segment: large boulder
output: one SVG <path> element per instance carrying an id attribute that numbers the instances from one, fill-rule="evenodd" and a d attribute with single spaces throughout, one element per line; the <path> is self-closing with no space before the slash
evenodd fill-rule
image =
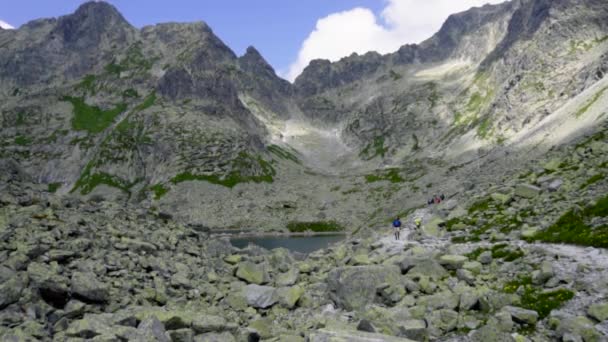
<path id="1" fill-rule="evenodd" d="M 72 275 L 71 282 L 71 289 L 72 293 L 83 298 L 85 300 L 93 302 L 107 302 L 109 299 L 109 288 L 107 284 L 103 283 L 97 278 L 95 274 L 89 272 L 85 273 L 81 272 L 76 272 Z"/>
<path id="2" fill-rule="evenodd" d="M 400 268 L 396 266 L 358 266 L 354 267 L 343 267 L 332 270 L 327 277 L 328 288 L 330 292 L 330 296 L 337 305 L 347 310 L 358 310 L 362 309 L 367 305 L 379 301 L 377 294 L 377 290 L 380 286 L 385 284 L 396 287 L 401 283 L 401 275 Z"/>
<path id="3" fill-rule="evenodd" d="M 239 263 L 236 273 L 237 277 L 247 282 L 247 283 L 260 285 L 269 282 L 269 276 L 265 264 L 257 264 L 247 261 Z"/>
<path id="4" fill-rule="evenodd" d="M 444 255 L 439 258 L 439 264 L 441 265 L 447 269 L 454 270 L 461 268 L 468 259 L 466 256 L 458 255 Z"/>
<path id="5" fill-rule="evenodd" d="M 309 342 L 415 342 L 409 339 L 396 337 L 387 335 L 357 331 L 353 331 L 334 329 L 322 329 L 310 333 L 309 338 Z"/>
<path id="6" fill-rule="evenodd" d="M 294 307 L 299 299 L 304 293 L 304 289 L 299 286 L 294 286 L 292 287 L 282 287 L 277 290 L 277 295 L 279 299 L 280 304 L 285 307 L 290 309 Z"/>
<path id="7" fill-rule="evenodd" d="M 533 185 L 527 184 L 519 184 L 515 189 L 515 195 L 520 197 L 527 198 L 531 199 L 536 197 L 540 194 L 541 190 L 540 188 Z"/>
<path id="8" fill-rule="evenodd" d="M 254 284 L 250 284 L 243 288 L 244 294 L 248 304 L 250 306 L 263 309 L 267 308 L 273 305 L 278 302 L 279 298 L 277 294 L 276 288 L 268 286 L 262 286 Z"/>
<path id="9" fill-rule="evenodd" d="M 534 325 L 537 321 L 539 316 L 537 312 L 535 311 L 513 306 L 506 306 L 502 309 L 512 315 L 512 320 L 518 323 L 529 324 Z"/>
<path id="10" fill-rule="evenodd" d="M 605 303 L 601 304 L 594 304 L 589 307 L 587 312 L 589 316 L 590 316 L 601 322 L 607 320 L 608 320 L 608 303 Z"/>
<path id="11" fill-rule="evenodd" d="M 431 279 L 436 281 L 444 278 L 449 275 L 446 269 L 442 266 L 434 259 L 423 259 L 418 262 L 407 272 L 407 275 L 413 277 L 425 276 Z"/>
<path id="12" fill-rule="evenodd" d="M 10 279 L 0 286 L 0 310 L 11 304 L 16 302 L 20 299 L 22 291 L 26 287 L 28 283 L 28 277 L 24 274 L 19 274 L 14 276 Z"/>

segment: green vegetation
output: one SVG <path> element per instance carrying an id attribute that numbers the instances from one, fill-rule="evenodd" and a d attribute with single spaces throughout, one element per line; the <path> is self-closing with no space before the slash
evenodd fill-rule
<path id="1" fill-rule="evenodd" d="M 589 186 L 605 179 L 605 174 L 596 174 L 588 179 L 586 182 L 582 184 L 580 188 L 581 190 L 586 188 Z"/>
<path id="2" fill-rule="evenodd" d="M 486 117 L 479 121 L 479 124 L 477 128 L 477 136 L 483 139 L 487 138 L 487 137 L 491 136 L 492 129 L 491 118 L 487 116 Z"/>
<path id="3" fill-rule="evenodd" d="M 393 81 L 396 81 L 402 78 L 402 75 L 398 73 L 391 69 L 389 72 L 389 74 Z"/>
<path id="4" fill-rule="evenodd" d="M 274 181 L 273 177 L 276 173 L 271 164 L 259 157 L 255 158 L 243 152 L 239 154 L 239 157 L 232 162 L 232 171 L 223 177 L 219 175 L 202 175 L 194 174 L 189 171 L 184 172 L 177 175 L 171 179 L 172 184 L 176 184 L 187 181 L 203 181 L 224 186 L 230 188 L 232 188 L 240 183 L 245 183 L 249 182 L 260 183 L 264 182 L 271 183 Z M 258 175 L 243 174 L 243 171 L 250 171 L 260 166 L 262 173 Z"/>
<path id="5" fill-rule="evenodd" d="M 608 88 L 608 87 L 604 87 L 595 94 L 584 106 L 577 111 L 576 116 L 577 118 L 581 116 L 587 112 L 592 105 L 594 105 L 605 92 Z"/>
<path id="6" fill-rule="evenodd" d="M 72 128 L 77 131 L 87 131 L 90 133 L 99 133 L 101 132 L 111 125 L 114 120 L 118 115 L 126 110 L 127 105 L 123 103 L 119 104 L 112 109 L 105 111 L 96 106 L 90 106 L 85 103 L 84 98 L 78 98 L 66 96 L 61 100 L 72 103 L 73 106 L 74 116 L 72 120 Z"/>
<path id="7" fill-rule="evenodd" d="M 81 194 L 84 195 L 88 194 L 99 185 L 102 184 L 122 190 L 130 195 L 130 189 L 136 184 L 140 182 L 140 179 L 130 183 L 116 176 L 103 172 L 91 173 L 94 166 L 94 162 L 89 162 L 85 167 L 74 187 L 70 192 L 74 192 L 79 189 Z"/>
<path id="8" fill-rule="evenodd" d="M 532 280 L 530 276 L 521 276 L 517 279 L 504 284 L 503 291 L 507 293 L 516 293 L 521 286 L 523 289 L 520 306 L 523 308 L 536 311 L 539 315 L 539 319 L 543 319 L 549 315 L 551 311 L 560 307 L 566 302 L 570 300 L 574 297 L 574 293 L 567 289 L 559 289 L 547 292 L 543 292 L 543 289 L 532 285 Z"/>
<path id="9" fill-rule="evenodd" d="M 399 169 L 394 168 L 384 170 L 376 174 L 370 175 L 366 175 L 365 178 L 367 183 L 371 183 L 383 181 L 388 181 L 392 183 L 400 183 L 406 181 L 400 176 Z"/>
<path id="10" fill-rule="evenodd" d="M 608 216 L 608 195 L 595 203 L 581 210 L 573 209 L 567 212 L 561 217 L 551 226 L 545 230 L 538 233 L 527 241 L 540 241 L 552 243 L 566 243 L 585 246 L 608 248 L 608 225 L 603 225 L 594 227 L 589 224 L 595 217 L 604 217 Z"/>
<path id="11" fill-rule="evenodd" d="M 373 142 L 366 146 L 361 152 L 360 157 L 366 160 L 370 160 L 378 156 L 384 157 L 388 149 L 383 146 L 385 141 L 383 137 L 378 136 L 373 139 Z"/>
<path id="12" fill-rule="evenodd" d="M 288 150 L 280 146 L 276 145 L 271 145 L 267 147 L 267 150 L 278 157 L 285 160 L 290 160 L 298 164 L 301 164 L 301 162 L 297 156 L 295 154 Z"/>
<path id="13" fill-rule="evenodd" d="M 152 68 L 153 60 L 147 59 L 142 51 L 140 43 L 136 43 L 130 47 L 127 51 L 125 58 L 120 61 L 116 61 L 116 60 L 105 66 L 105 71 L 109 74 L 120 76 L 121 72 L 127 71 L 144 72 Z"/>
<path id="14" fill-rule="evenodd" d="M 24 136 L 18 135 L 20 136 L 16 136 L 14 141 L 15 143 L 16 144 L 20 146 L 26 146 L 31 144 L 32 142 L 30 138 Z"/>
<path id="15" fill-rule="evenodd" d="M 166 188 L 163 184 L 157 184 L 155 185 L 150 187 L 150 191 L 151 189 L 154 193 L 155 194 L 154 199 L 157 200 L 161 199 L 169 190 L 170 189 Z"/>
<path id="16" fill-rule="evenodd" d="M 472 260 L 476 260 L 482 253 L 487 251 L 491 251 L 493 259 L 501 259 L 508 262 L 511 262 L 520 258 L 524 256 L 524 253 L 519 247 L 511 248 L 506 244 L 498 244 L 489 248 L 485 248 L 481 247 L 476 249 L 470 253 L 465 256 Z"/>
<path id="17" fill-rule="evenodd" d="M 306 231 L 315 232 L 337 232 L 345 230 L 340 224 L 334 221 L 327 221 L 305 222 L 298 222 L 292 221 L 287 224 L 287 227 L 290 232 L 308 232 Z"/>
<path id="18" fill-rule="evenodd" d="M 57 183 L 52 183 L 48 184 L 48 192 L 53 193 L 55 193 L 62 185 L 62 183 L 56 182 Z"/>
<path id="19" fill-rule="evenodd" d="M 84 78 L 77 87 L 78 88 L 82 89 L 91 93 L 91 94 L 95 94 L 96 91 L 95 87 L 95 83 L 97 79 L 98 78 L 94 75 L 89 74 L 84 77 Z"/>
<path id="20" fill-rule="evenodd" d="M 488 210 L 493 200 L 489 197 L 482 199 L 475 202 L 468 208 L 468 214 L 472 214 L 479 211 L 484 211 Z"/>
<path id="21" fill-rule="evenodd" d="M 142 111 L 150 107 L 155 104 L 156 98 L 156 92 L 154 91 L 148 95 L 141 104 L 136 107 L 135 110 L 136 111 Z"/>

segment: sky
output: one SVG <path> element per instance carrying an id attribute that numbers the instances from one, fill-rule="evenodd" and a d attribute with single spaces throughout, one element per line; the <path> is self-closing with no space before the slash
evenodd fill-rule
<path id="1" fill-rule="evenodd" d="M 449 15 L 488 3 L 498 3 L 504 0 L 197 0 L 107 0 L 115 6 L 131 24 L 137 27 L 164 22 L 180 22 L 205 21 L 221 39 L 239 55 L 243 54 L 248 46 L 255 46 L 281 76 L 291 81 L 295 79 L 312 59 L 321 58 L 336 61 L 355 52 L 361 54 L 371 51 L 386 53 L 395 51 L 401 46 L 408 43 L 418 43 L 434 34 Z M 55 17 L 72 13 L 84 0 L 0 0 L 0 28 L 18 27 L 33 19 Z"/>

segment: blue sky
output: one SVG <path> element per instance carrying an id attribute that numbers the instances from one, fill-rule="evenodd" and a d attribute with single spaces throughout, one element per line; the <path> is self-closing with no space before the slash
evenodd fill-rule
<path id="1" fill-rule="evenodd" d="M 177 0 L 165 1 L 151 0 L 145 1 L 123 0 L 109 0 L 123 15 L 132 24 L 137 27 L 168 21 L 186 22 L 203 20 L 209 24 L 217 35 L 238 54 L 242 54 L 249 45 L 255 46 L 275 69 L 285 69 L 296 58 L 301 44 L 315 26 L 317 20 L 331 13 L 350 9 L 359 6 L 378 11 L 382 8 L 383 0 L 223 0 Z M 80 0 L 1 0 L 4 4 L 0 10 L 0 18 L 13 26 L 17 27 L 31 20 L 44 17 L 54 17 L 71 13 L 84 1 Z"/>
<path id="2" fill-rule="evenodd" d="M 418 43 L 434 34 L 450 14 L 488 3 L 497 3 L 505 0 L 172 0 L 168 1 L 152 0 L 107 0 L 119 9 L 128 21 L 137 27 L 164 22 L 181 22 L 206 21 L 219 37 L 239 55 L 243 54 L 248 46 L 254 45 L 282 77 L 293 81 L 312 59 L 321 58 L 336 61 L 355 52 L 361 54 L 370 51 L 385 53 L 393 52 L 406 43 Z M 0 0 L 0 27 L 3 21 L 17 27 L 33 19 L 59 16 L 71 13 L 85 0 Z"/>

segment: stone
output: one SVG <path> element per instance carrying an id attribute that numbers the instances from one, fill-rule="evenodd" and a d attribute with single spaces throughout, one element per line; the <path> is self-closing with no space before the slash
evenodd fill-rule
<path id="1" fill-rule="evenodd" d="M 137 328 L 141 333 L 152 338 L 156 341 L 163 342 L 170 342 L 171 340 L 167 335 L 164 325 L 157 318 L 153 317 L 148 317 L 140 322 Z"/>
<path id="2" fill-rule="evenodd" d="M 235 338 L 231 333 L 227 332 L 224 332 L 220 333 L 208 333 L 200 335 L 195 336 L 194 338 L 194 342 L 236 342 Z"/>
<path id="3" fill-rule="evenodd" d="M 83 299 L 94 302 L 107 302 L 109 299 L 109 288 L 107 284 L 100 282 L 94 273 L 88 273 L 76 272 L 72 274 L 71 283 L 71 289 L 72 293 L 83 298 Z"/>
<path id="4" fill-rule="evenodd" d="M 519 184 L 515 189 L 515 195 L 521 197 L 531 199 L 536 197 L 540 194 L 541 190 L 540 188 L 533 185 L 527 184 Z"/>
<path id="5" fill-rule="evenodd" d="M 121 238 L 121 243 L 127 246 L 129 250 L 136 252 L 154 253 L 157 251 L 157 247 L 151 243 L 135 239 L 128 238 L 124 237 Z"/>
<path id="6" fill-rule="evenodd" d="M 251 284 L 255 284 L 260 285 L 268 282 L 269 276 L 265 266 L 246 261 L 239 264 L 236 274 L 237 277 Z"/>
<path id="7" fill-rule="evenodd" d="M 479 261 L 481 264 L 486 265 L 491 263 L 493 259 L 491 251 L 485 251 L 478 256 L 477 261 Z"/>
<path id="8" fill-rule="evenodd" d="M 608 320 L 608 303 L 603 303 L 601 304 L 593 304 L 588 308 L 587 313 L 588 315 L 601 322 L 607 320 Z"/>
<path id="9" fill-rule="evenodd" d="M 471 310 L 475 307 L 479 305 L 480 294 L 476 291 L 466 291 L 460 294 L 459 308 L 463 310 Z"/>
<path id="10" fill-rule="evenodd" d="M 477 275 L 481 272 L 482 268 L 482 264 L 480 262 L 476 261 L 468 261 L 463 264 L 463 269 L 471 272 L 472 274 Z"/>
<path id="11" fill-rule="evenodd" d="M 443 279 L 449 275 L 446 269 L 442 266 L 436 261 L 432 259 L 424 259 L 419 262 L 407 272 L 407 275 L 412 277 L 419 276 L 426 276 L 435 281 Z"/>
<path id="12" fill-rule="evenodd" d="M 476 279 L 472 272 L 468 270 L 463 269 L 459 269 L 456 271 L 456 275 L 458 279 L 463 281 L 472 286 L 475 284 Z"/>
<path id="13" fill-rule="evenodd" d="M 374 333 L 377 331 L 376 330 L 371 322 L 365 319 L 363 319 L 358 323 L 357 328 L 357 330 L 360 331 L 372 333 Z"/>
<path id="14" fill-rule="evenodd" d="M 437 311 L 433 311 L 430 315 L 427 316 L 427 321 L 431 330 L 436 329 L 442 330 L 438 335 L 439 335 L 455 330 L 457 326 L 458 320 L 458 314 L 456 311 L 448 309 L 442 309 Z"/>
<path id="15" fill-rule="evenodd" d="M 399 335 L 416 341 L 424 341 L 428 340 L 428 334 L 427 325 L 425 320 L 417 319 L 409 319 L 398 323 L 399 331 Z"/>
<path id="16" fill-rule="evenodd" d="M 603 337 L 601 333 L 595 328 L 595 323 L 583 316 L 573 317 L 562 318 L 559 322 L 557 326 L 556 331 L 557 335 L 561 337 L 568 334 L 578 335 L 582 337 L 584 341 L 603 341 Z"/>
<path id="17" fill-rule="evenodd" d="M 563 184 L 565 182 L 561 179 L 556 179 L 554 180 L 548 184 L 547 189 L 547 190 L 551 192 L 555 192 L 559 190 Z"/>
<path id="18" fill-rule="evenodd" d="M 513 197 L 512 196 L 508 194 L 496 193 L 492 193 L 490 196 L 494 201 L 500 203 L 501 205 L 505 205 L 512 201 Z"/>
<path id="19" fill-rule="evenodd" d="M 537 227 L 528 227 L 530 228 L 525 228 L 521 231 L 520 235 L 522 239 L 528 239 L 532 238 L 538 234 L 539 230 Z"/>
<path id="20" fill-rule="evenodd" d="M 299 274 L 299 270 L 294 268 L 291 269 L 287 271 L 288 272 L 277 274 L 275 282 L 277 286 L 280 286 L 284 287 L 287 286 L 291 286 L 295 284 L 298 280 Z"/>
<path id="21" fill-rule="evenodd" d="M 505 332 L 509 332 L 513 329 L 514 323 L 512 319 L 511 313 L 508 312 L 503 310 L 496 313 L 494 316 L 497 320 L 497 325 L 500 330 Z"/>
<path id="22" fill-rule="evenodd" d="M 220 333 L 208 333 L 200 335 L 195 336 L 194 338 L 194 342 L 236 342 L 236 340 L 232 334 L 228 332 L 224 332 Z"/>
<path id="23" fill-rule="evenodd" d="M 439 258 L 439 264 L 443 266 L 447 269 L 452 270 L 460 269 L 468 259 L 466 256 L 458 255 L 444 255 Z"/>
<path id="24" fill-rule="evenodd" d="M 309 337 L 309 342 L 415 342 L 409 339 L 396 337 L 375 333 L 371 333 L 359 331 L 344 330 L 336 328 L 325 328 L 310 332 Z"/>
<path id="25" fill-rule="evenodd" d="M 503 310 L 511 315 L 513 320 L 518 323 L 534 325 L 537 321 L 539 316 L 537 312 L 535 311 L 513 306 L 506 306 L 501 309 Z"/>
<path id="26" fill-rule="evenodd" d="M 390 286 L 398 286 L 401 282 L 401 273 L 399 267 L 395 266 L 357 266 L 353 267 L 342 267 L 331 270 L 327 277 L 327 284 L 330 292 L 330 296 L 338 306 L 350 310 L 358 310 L 363 308 L 367 305 L 377 301 L 377 290 L 378 286 L 386 283 Z"/>
<path id="27" fill-rule="evenodd" d="M 417 304 L 425 306 L 430 310 L 447 309 L 456 309 L 459 305 L 460 296 L 448 290 L 428 296 L 423 296 L 419 298 Z"/>
<path id="28" fill-rule="evenodd" d="M 353 266 L 362 266 L 369 265 L 372 263 L 371 262 L 367 254 L 358 254 L 353 257 L 350 262 Z"/>
<path id="29" fill-rule="evenodd" d="M 500 330 L 496 325 L 496 323 L 488 323 L 483 327 L 473 332 L 470 339 L 471 342 L 515 342 L 515 339 L 511 335 L 511 334 Z"/>
<path id="30" fill-rule="evenodd" d="M 304 289 L 298 285 L 291 287 L 284 287 L 277 289 L 276 293 L 278 297 L 280 304 L 284 307 L 291 309 L 295 306 L 297 302 L 304 293 Z"/>
<path id="31" fill-rule="evenodd" d="M 554 276 L 554 272 L 552 263 L 546 260 L 541 263 L 540 269 L 532 272 L 532 280 L 533 284 L 539 285 L 543 284 L 548 280 Z"/>
<path id="32" fill-rule="evenodd" d="M 14 276 L 0 286 L 0 309 L 3 309 L 9 305 L 15 303 L 20 299 L 22 291 L 27 287 L 28 283 L 28 279 L 26 274 L 21 273 Z"/>
<path id="33" fill-rule="evenodd" d="M 187 328 L 182 328 L 184 329 L 173 330 L 169 332 L 169 334 L 171 342 L 192 342 L 194 338 L 194 334 L 192 330 Z"/>
<path id="34" fill-rule="evenodd" d="M 191 325 L 192 329 L 198 334 L 209 332 L 219 332 L 225 329 L 227 325 L 226 321 L 223 317 L 219 316 L 209 315 L 198 315 L 193 318 Z"/>
<path id="35" fill-rule="evenodd" d="M 235 265 L 241 262 L 242 260 L 242 256 L 237 254 L 232 254 L 234 255 L 229 255 L 223 258 L 223 260 L 229 264 L 234 265 Z"/>
<path id="36" fill-rule="evenodd" d="M 273 305 L 278 302 L 279 298 L 278 299 L 276 288 L 268 286 L 262 286 L 254 284 L 250 284 L 243 288 L 245 297 L 249 306 L 256 308 L 264 309 L 269 307 Z"/>
<path id="37" fill-rule="evenodd" d="M 261 318 L 263 319 L 258 319 L 251 322 L 248 327 L 248 330 L 252 330 L 256 332 L 262 339 L 267 339 L 273 336 L 273 328 L 274 324 L 272 320 L 268 318 Z"/>

